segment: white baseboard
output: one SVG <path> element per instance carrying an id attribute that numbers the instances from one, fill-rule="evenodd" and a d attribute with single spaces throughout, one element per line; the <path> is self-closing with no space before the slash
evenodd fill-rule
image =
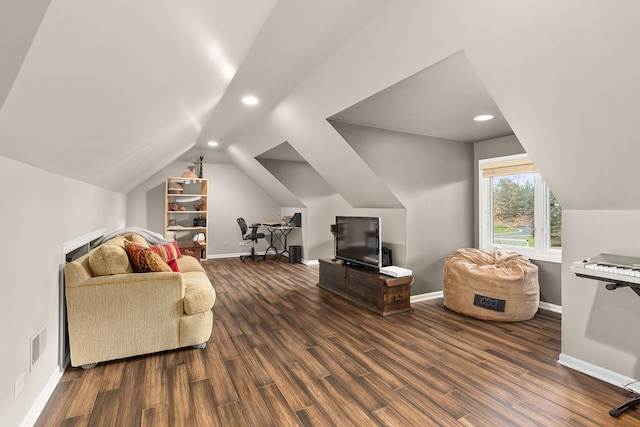
<path id="1" fill-rule="evenodd" d="M 629 390 L 631 390 L 636 393 L 640 393 L 640 384 L 634 379 L 584 361 L 561 353 L 559 357 L 558 363 L 569 368 L 616 386 Z"/>
<path id="2" fill-rule="evenodd" d="M 426 293 L 424 294 L 414 295 L 410 297 L 410 302 L 413 303 L 435 299 L 442 298 L 443 296 L 443 292 L 441 291 L 438 291 L 434 292 Z"/>
<path id="3" fill-rule="evenodd" d="M 415 303 L 439 298 L 443 298 L 443 291 L 437 291 L 433 292 L 411 296 L 410 303 Z M 539 308 L 558 313 L 562 313 L 562 307 L 558 305 L 553 304 L 544 302 L 539 302 Z"/>
<path id="4" fill-rule="evenodd" d="M 237 258 L 241 256 L 242 255 L 249 255 L 249 253 L 228 253 L 226 254 L 209 254 L 207 255 L 207 259 L 216 259 L 233 258 Z"/>
<path id="5" fill-rule="evenodd" d="M 21 423 L 19 427 L 30 427 L 34 425 L 39 417 L 61 379 L 64 371 L 59 369 L 56 369 L 41 392 L 36 400 L 30 408 L 27 414 Z"/>
<path id="6" fill-rule="evenodd" d="M 562 306 L 557 305 L 541 301 L 539 304 L 539 308 L 558 313 L 562 314 Z"/>
<path id="7" fill-rule="evenodd" d="M 209 254 L 207 255 L 207 259 L 215 259 L 234 258 L 238 258 L 241 256 L 246 256 L 250 255 L 250 252 L 243 252 L 241 253 L 237 253 L 215 254 Z M 268 255 L 277 255 L 274 250 L 270 250 L 267 254 Z M 257 255 L 262 255 L 262 251 L 257 253 Z"/>
<path id="8" fill-rule="evenodd" d="M 233 258 L 237 258 L 241 256 L 249 255 L 251 253 L 247 253 L 215 254 L 209 254 L 206 259 L 218 259 Z M 320 264 L 318 260 L 311 260 L 301 259 L 301 263 L 307 265 L 316 265 Z M 276 251 L 270 250 L 266 255 L 277 255 Z"/>

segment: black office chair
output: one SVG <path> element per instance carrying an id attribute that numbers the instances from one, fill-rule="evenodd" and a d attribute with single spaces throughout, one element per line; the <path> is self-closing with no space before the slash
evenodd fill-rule
<path id="1" fill-rule="evenodd" d="M 264 255 L 255 255 L 255 243 L 257 243 L 258 239 L 265 238 L 265 234 L 261 232 L 256 232 L 260 224 L 252 224 L 250 228 L 248 227 L 244 218 L 240 217 L 241 218 L 237 218 L 237 222 L 241 230 L 243 240 L 252 242 L 252 246 L 250 255 L 241 255 L 240 257 L 241 261 L 245 261 L 248 258 L 254 259 L 258 258 L 264 258 Z M 252 230 L 249 233 L 249 228 Z"/>

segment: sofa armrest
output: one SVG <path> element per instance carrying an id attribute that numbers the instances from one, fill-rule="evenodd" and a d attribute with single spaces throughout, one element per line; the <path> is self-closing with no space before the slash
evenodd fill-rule
<path id="1" fill-rule="evenodd" d="M 187 255 L 176 260 L 178 264 L 180 271 L 181 272 L 205 271 L 204 270 L 200 262 L 193 257 Z"/>

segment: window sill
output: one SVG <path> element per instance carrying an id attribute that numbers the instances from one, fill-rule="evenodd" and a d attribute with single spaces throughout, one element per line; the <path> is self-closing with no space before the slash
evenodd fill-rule
<path id="1" fill-rule="evenodd" d="M 512 246 L 501 246 L 503 247 L 498 247 L 482 248 L 488 250 L 499 250 L 505 252 L 516 252 L 521 254 L 525 256 L 531 260 L 549 262 L 558 264 L 562 262 L 562 250 L 537 251 L 530 249 Z"/>

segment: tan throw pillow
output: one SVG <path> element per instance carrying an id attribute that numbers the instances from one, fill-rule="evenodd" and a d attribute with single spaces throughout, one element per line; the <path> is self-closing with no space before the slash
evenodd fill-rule
<path id="1" fill-rule="evenodd" d="M 118 274 L 132 273 L 133 271 L 126 252 L 122 247 L 112 244 L 103 245 L 103 244 L 92 251 L 89 257 L 89 265 L 94 276 L 102 276 Z"/>
<path id="2" fill-rule="evenodd" d="M 128 233 L 122 236 L 128 241 L 143 247 L 144 248 L 149 248 L 149 245 L 147 241 L 141 236 L 137 234 L 133 233 Z"/>
<path id="3" fill-rule="evenodd" d="M 127 241 L 125 243 L 125 250 L 133 267 L 133 271 L 138 272 L 172 272 L 172 269 L 152 250 Z"/>
<path id="4" fill-rule="evenodd" d="M 118 235 L 113 238 L 103 243 L 103 245 L 116 245 L 124 249 L 124 243 L 126 240 L 123 236 L 119 235 Z"/>

